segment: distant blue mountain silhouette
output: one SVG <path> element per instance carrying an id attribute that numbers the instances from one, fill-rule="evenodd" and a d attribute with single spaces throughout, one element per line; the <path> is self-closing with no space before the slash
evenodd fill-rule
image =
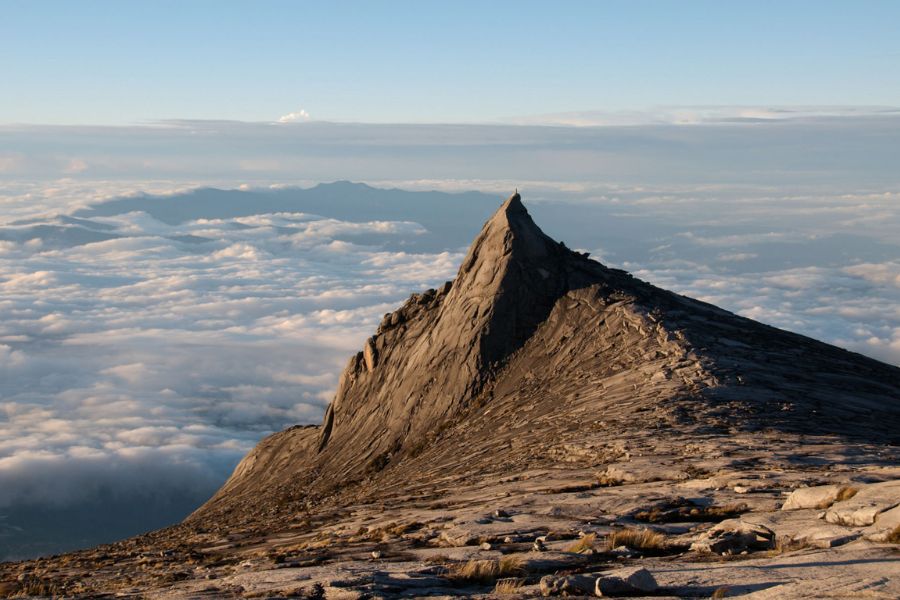
<path id="1" fill-rule="evenodd" d="M 422 250 L 442 249 L 464 245 L 472 237 L 497 204 L 499 197 L 477 192 L 454 193 L 375 188 L 361 183 L 339 181 L 308 188 L 292 188 L 258 191 L 226 190 L 211 188 L 201 188 L 181 194 L 164 196 L 142 195 L 118 198 L 76 211 L 73 216 L 85 218 L 111 216 L 137 211 L 145 212 L 161 222 L 174 225 L 197 219 L 225 219 L 277 212 L 304 213 L 351 222 L 380 220 L 417 222 L 430 231 L 417 247 Z"/>

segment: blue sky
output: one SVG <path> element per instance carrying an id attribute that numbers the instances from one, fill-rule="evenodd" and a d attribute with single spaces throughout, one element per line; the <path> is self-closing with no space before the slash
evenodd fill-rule
<path id="1" fill-rule="evenodd" d="M 529 115 L 590 110 L 631 110 L 658 106 L 735 105 L 900 105 L 900 2 L 525 2 L 300 2 L 156 1 L 152 2 L 8 0 L 0 3 L 0 123 L 126 124 L 174 118 L 270 121 L 302 109 L 318 120 L 378 122 L 482 122 Z"/>

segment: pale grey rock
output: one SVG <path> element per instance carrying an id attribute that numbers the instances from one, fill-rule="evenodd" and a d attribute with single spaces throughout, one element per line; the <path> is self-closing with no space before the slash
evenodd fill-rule
<path id="1" fill-rule="evenodd" d="M 877 514 L 874 523 L 863 530 L 863 535 L 869 539 L 878 542 L 885 541 L 890 533 L 900 526 L 900 505 Z"/>
<path id="2" fill-rule="evenodd" d="M 836 503 L 826 511 L 825 520 L 830 523 L 848 526 L 859 527 L 869 526 L 875 523 L 877 516 L 881 513 L 889 510 L 900 504 L 900 480 L 860 486 L 858 493 L 848 500 Z"/>
<path id="3" fill-rule="evenodd" d="M 817 508 L 819 509 L 826 508 L 835 502 L 842 486 L 836 485 L 825 485 L 823 486 L 816 486 L 799 488 L 791 492 L 781 509 L 786 510 L 811 509 Z"/>

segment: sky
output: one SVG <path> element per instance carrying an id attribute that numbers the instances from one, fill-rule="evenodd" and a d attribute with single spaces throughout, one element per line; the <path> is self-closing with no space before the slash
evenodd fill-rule
<path id="1" fill-rule="evenodd" d="M 584 111 L 630 111 L 665 106 L 897 106 L 900 102 L 900 37 L 900 4 L 890 0 L 757 2 L 675 1 L 579 2 L 436 2 L 264 1 L 253 3 L 219 0 L 124 2 L 113 0 L 4 0 L 0 5 L 0 123 L 59 124 L 132 124 L 171 119 L 217 119 L 272 122 L 281 119 L 384 123 L 411 122 L 487 122 L 538 115 Z"/>
<path id="2" fill-rule="evenodd" d="M 297 423 L 319 423 L 341 370 L 382 318 L 407 296 L 450 279 L 483 220 L 516 188 L 545 232 L 613 267 L 749 317 L 900 366 L 900 49 L 900 2 L 366 2 L 90 1 L 0 0 L 0 561 L 107 541 L 176 522 L 208 498 L 262 436 Z"/>

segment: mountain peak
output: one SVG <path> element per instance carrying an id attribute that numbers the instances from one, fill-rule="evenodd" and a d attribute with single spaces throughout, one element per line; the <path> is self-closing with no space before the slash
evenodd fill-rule
<path id="1" fill-rule="evenodd" d="M 485 470 L 496 455 L 519 461 L 511 450 L 526 438 L 541 448 L 560 436 L 579 436 L 584 420 L 607 413 L 630 423 L 637 412 L 647 411 L 662 428 L 675 423 L 724 422 L 723 403 L 728 403 L 728 419 L 737 427 L 762 427 L 757 415 L 766 415 L 766 426 L 814 431 L 832 427 L 851 433 L 863 429 L 896 438 L 899 407 L 885 400 L 879 385 L 900 391 L 900 371 L 809 339 L 772 328 L 655 287 L 589 259 L 545 235 L 530 216 L 517 192 L 501 205 L 474 240 L 453 282 L 411 297 L 403 306 L 390 313 L 345 368 L 321 428 L 290 430 L 259 445 L 215 498 L 197 513 L 228 508 L 243 492 L 256 493 L 274 481 L 308 495 L 312 489 L 324 492 L 373 475 L 396 463 L 399 472 L 413 473 L 419 451 L 430 446 L 452 458 L 466 445 L 444 432 L 455 427 L 455 435 L 484 450 Z M 803 373 L 830 373 L 805 385 L 803 393 L 793 395 L 797 352 L 804 356 Z M 844 376 L 857 386 L 856 404 L 848 409 Z M 848 411 L 869 416 L 858 424 L 842 416 Z M 862 390 L 858 372 L 879 383 Z M 290 455 L 290 462 L 272 462 Z"/>
<path id="2" fill-rule="evenodd" d="M 476 283 L 484 283 L 486 279 L 486 271 L 496 271 L 498 267 L 497 262 L 509 257 L 517 262 L 528 261 L 544 262 L 551 257 L 561 255 L 561 246 L 549 237 L 535 224 L 521 200 L 517 191 L 505 201 L 485 224 L 471 246 L 460 268 L 458 279 L 465 280 L 468 273 L 482 274 Z M 535 269 L 547 266 L 534 264 Z"/>

